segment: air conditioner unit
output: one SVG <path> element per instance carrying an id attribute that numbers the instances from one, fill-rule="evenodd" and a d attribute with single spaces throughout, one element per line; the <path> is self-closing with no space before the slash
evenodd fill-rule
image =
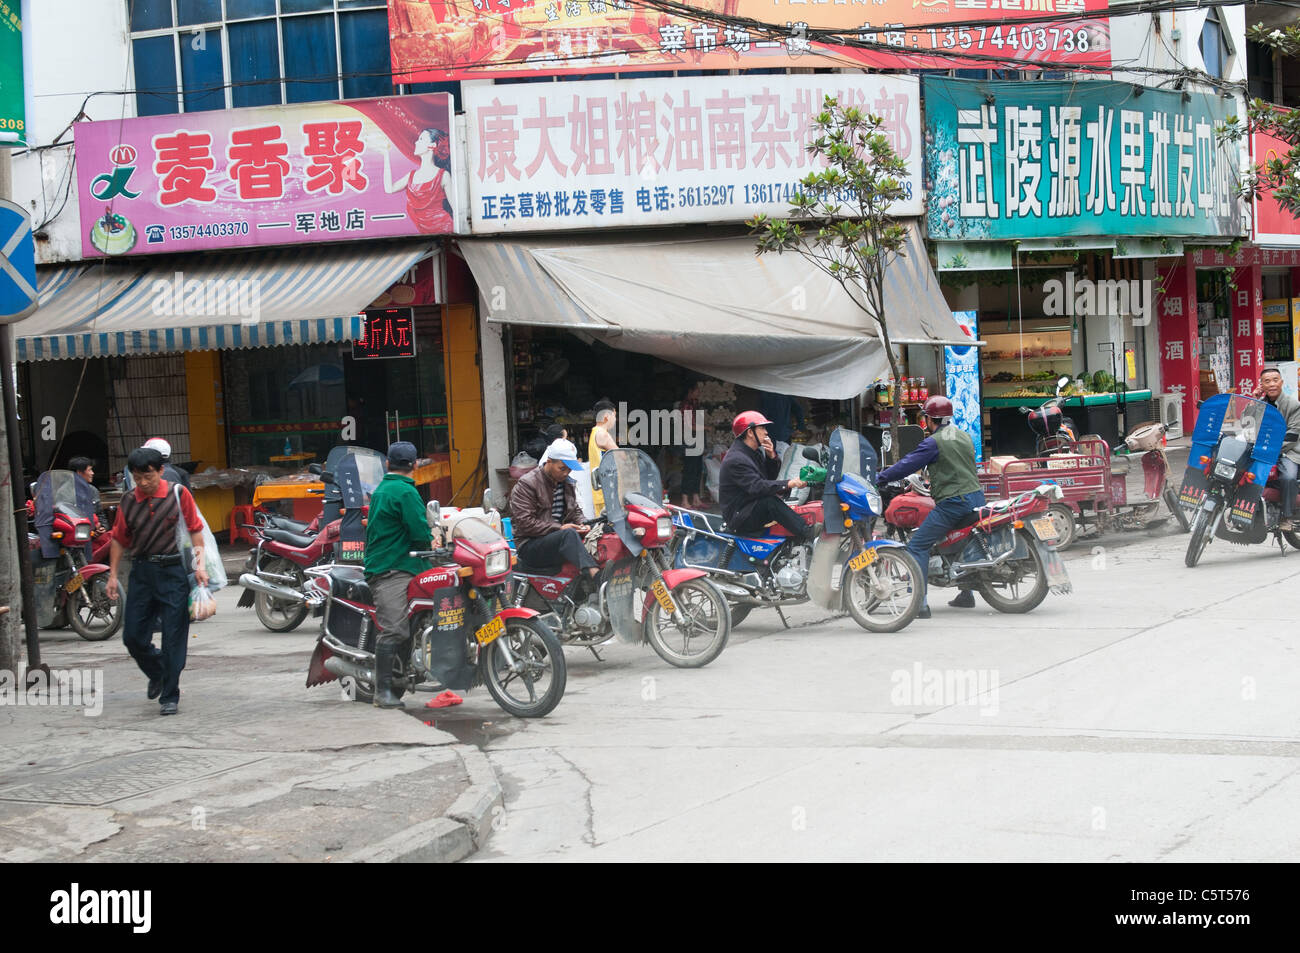
<path id="1" fill-rule="evenodd" d="M 1159 395 L 1160 419 L 1165 426 L 1167 439 L 1176 439 L 1182 437 L 1184 433 L 1183 422 L 1183 396 L 1176 393 Z"/>

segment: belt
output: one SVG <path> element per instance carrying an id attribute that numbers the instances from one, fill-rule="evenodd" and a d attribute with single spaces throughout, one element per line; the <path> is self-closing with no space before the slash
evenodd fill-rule
<path id="1" fill-rule="evenodd" d="M 182 562 L 182 557 L 178 554 L 168 554 L 164 555 L 151 555 L 142 557 L 144 561 L 157 565 L 165 566 L 178 565 Z"/>

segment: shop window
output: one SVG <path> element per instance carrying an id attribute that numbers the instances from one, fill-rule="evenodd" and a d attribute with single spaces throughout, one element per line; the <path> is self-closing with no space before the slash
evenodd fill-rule
<path id="1" fill-rule="evenodd" d="M 177 0 L 177 21 L 180 26 L 190 26 L 200 24 L 218 23 L 222 20 L 221 0 Z"/>
<path id="2" fill-rule="evenodd" d="M 226 11 L 227 19 L 232 20 L 265 16 L 274 16 L 276 9 L 276 0 L 226 0 Z"/>
<path id="3" fill-rule="evenodd" d="M 1210 8 L 1198 40 L 1198 47 L 1201 52 L 1207 74 L 1217 78 L 1225 78 L 1230 66 L 1235 50 L 1226 27 L 1223 22 L 1218 8 Z"/>
<path id="4" fill-rule="evenodd" d="M 236 107 L 275 105 L 281 103 L 281 96 L 278 29 L 275 20 L 233 24 L 229 27 L 232 92 L 232 105 Z"/>
<path id="5" fill-rule="evenodd" d="M 173 25 L 171 0 L 135 0 L 129 5 L 130 19 L 130 26 L 132 31 L 141 31 L 167 28 Z"/>
<path id="6" fill-rule="evenodd" d="M 175 47 L 173 34 L 133 40 L 133 53 L 137 106 L 137 114 L 143 116 L 174 114 L 177 110 Z"/>
<path id="7" fill-rule="evenodd" d="M 290 103 L 313 102 L 338 97 L 336 49 L 333 17 L 319 16 L 287 19 L 282 22 L 286 87 L 286 101 Z"/>
<path id="8" fill-rule="evenodd" d="M 194 112 L 221 109 L 225 108 L 224 76 L 222 58 L 222 30 L 218 28 L 201 30 L 194 36 L 181 35 L 181 69 L 184 91 L 184 108 L 186 112 Z"/>
<path id="9" fill-rule="evenodd" d="M 342 55 L 344 98 L 378 97 L 391 94 L 392 88 L 388 16 L 385 9 L 339 15 L 340 44 Z"/>

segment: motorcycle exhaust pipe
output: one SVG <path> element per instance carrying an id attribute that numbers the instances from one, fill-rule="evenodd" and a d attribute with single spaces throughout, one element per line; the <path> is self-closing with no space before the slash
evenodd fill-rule
<path id="1" fill-rule="evenodd" d="M 726 582 L 715 580 L 711 580 L 721 593 L 729 599 L 740 604 L 755 605 L 763 605 L 761 601 L 754 598 L 749 591 L 739 586 Z"/>
<path id="2" fill-rule="evenodd" d="M 243 573 L 239 578 L 239 584 L 244 588 L 268 595 L 280 600 L 304 603 L 309 601 L 307 596 L 297 590 L 271 583 L 253 573 Z"/>
<path id="3" fill-rule="evenodd" d="M 337 676 L 348 676 L 372 684 L 374 680 L 373 668 L 367 668 L 357 663 L 336 655 L 332 655 L 323 662 L 326 670 Z"/>

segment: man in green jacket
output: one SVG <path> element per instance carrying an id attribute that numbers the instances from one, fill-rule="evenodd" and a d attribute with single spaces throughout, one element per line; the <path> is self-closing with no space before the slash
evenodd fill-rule
<path id="1" fill-rule="evenodd" d="M 392 690 L 393 663 L 398 646 L 405 636 L 408 585 L 413 577 L 428 568 L 426 561 L 408 556 L 411 551 L 431 549 L 432 542 L 424 505 L 411 476 L 418 455 L 415 446 L 408 442 L 395 442 L 388 448 L 387 473 L 371 496 L 367 521 L 365 572 L 375 603 L 379 631 L 375 644 L 375 680 L 373 704 L 382 708 L 405 707 Z"/>

